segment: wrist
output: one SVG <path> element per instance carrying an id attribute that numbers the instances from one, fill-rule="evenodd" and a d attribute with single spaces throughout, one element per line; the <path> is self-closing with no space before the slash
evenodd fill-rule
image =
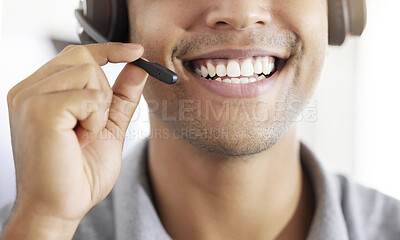
<path id="1" fill-rule="evenodd" d="M 75 232 L 79 224 L 80 220 L 73 220 L 61 219 L 56 217 L 50 216 L 41 216 L 29 211 L 24 211 L 18 210 L 13 213 L 3 231 L 2 240 L 15 239 L 33 239 L 31 240 L 39 239 L 43 240 L 50 239 L 72 239 Z"/>

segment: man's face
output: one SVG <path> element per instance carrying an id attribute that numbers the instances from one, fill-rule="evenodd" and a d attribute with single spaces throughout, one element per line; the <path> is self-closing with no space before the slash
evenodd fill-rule
<path id="1" fill-rule="evenodd" d="M 199 149 L 226 156 L 238 156 L 256 154 L 271 147 L 283 136 L 301 111 L 311 96 L 323 67 L 328 39 L 327 34 L 327 7 L 326 0 L 288 0 L 282 1 L 260 0 L 130 0 L 129 5 L 132 41 L 140 43 L 145 47 L 144 57 L 167 67 L 176 72 L 180 79 L 176 85 L 170 86 L 151 78 L 145 87 L 144 95 L 149 104 L 151 115 L 170 127 L 173 131 Z"/>

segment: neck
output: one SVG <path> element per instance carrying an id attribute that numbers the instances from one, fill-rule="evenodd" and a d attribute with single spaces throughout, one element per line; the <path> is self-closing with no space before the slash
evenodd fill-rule
<path id="1" fill-rule="evenodd" d="M 289 239 L 304 239 L 310 223 L 312 211 L 310 204 L 311 198 L 307 179 L 303 176 L 299 154 L 299 142 L 296 137 L 296 130 L 294 125 L 281 140 L 270 149 L 255 155 L 227 159 L 212 155 L 196 148 L 183 139 L 164 139 L 155 137 L 150 139 L 149 146 L 149 170 L 157 209 L 164 226 L 173 239 Z M 167 128 L 163 123 L 152 120 L 152 129 L 163 129 Z"/>

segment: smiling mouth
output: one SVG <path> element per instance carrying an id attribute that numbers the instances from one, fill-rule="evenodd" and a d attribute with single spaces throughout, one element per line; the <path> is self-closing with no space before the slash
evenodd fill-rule
<path id="1" fill-rule="evenodd" d="M 249 84 L 261 81 L 270 78 L 278 71 L 282 68 L 285 63 L 285 60 L 270 56 L 253 56 L 255 57 L 239 58 L 235 59 L 219 58 L 196 59 L 184 62 L 186 69 L 192 72 L 205 80 L 221 82 L 232 84 Z"/>

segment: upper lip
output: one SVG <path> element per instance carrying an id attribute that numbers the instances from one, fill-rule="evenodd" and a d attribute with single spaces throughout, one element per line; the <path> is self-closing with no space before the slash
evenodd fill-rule
<path id="1" fill-rule="evenodd" d="M 285 60 L 288 59 L 290 54 L 284 51 L 277 51 L 258 48 L 246 49 L 237 49 L 228 48 L 224 49 L 221 49 L 209 51 L 205 53 L 197 54 L 199 55 L 192 54 L 178 58 L 184 61 L 189 61 L 197 59 L 232 59 L 247 58 L 261 56 L 269 56 L 274 57 Z"/>

